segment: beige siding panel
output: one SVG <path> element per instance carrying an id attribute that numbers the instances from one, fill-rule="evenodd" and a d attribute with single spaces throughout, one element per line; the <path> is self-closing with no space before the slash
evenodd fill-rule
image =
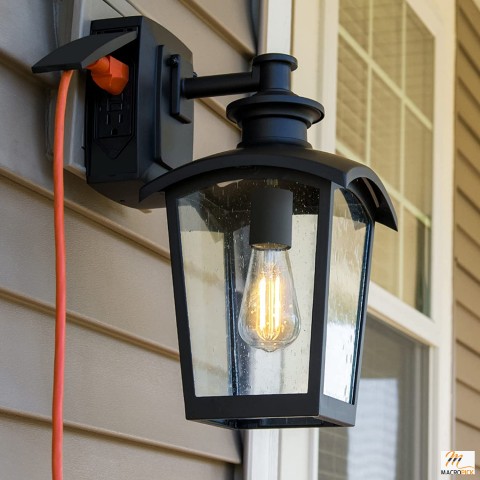
<path id="1" fill-rule="evenodd" d="M 0 130 L 0 169 L 7 167 L 10 171 L 21 177 L 38 181 L 42 185 L 51 188 L 51 164 L 47 161 L 45 139 L 45 123 L 47 100 L 46 92 L 39 84 L 30 82 L 27 78 L 19 75 L 0 63 L 0 116 L 2 123 Z"/>
<path id="2" fill-rule="evenodd" d="M 53 28 L 54 4 L 51 0 L 37 0 L 33 2 L 29 0 L 16 0 L 14 1 L 3 1 L 1 5 L 0 22 L 0 62 L 8 61 L 11 67 L 12 60 L 17 68 L 21 68 L 24 73 L 31 75 L 29 67 L 55 48 L 55 33 Z"/>
<path id="3" fill-rule="evenodd" d="M 457 226 L 460 228 L 475 241 L 480 241 L 480 211 L 463 195 L 458 193 L 455 197 L 455 218 Z M 457 190 L 461 187 L 457 186 Z"/>
<path id="4" fill-rule="evenodd" d="M 195 106 L 194 146 L 194 158 L 197 159 L 220 152 L 235 149 L 240 140 L 240 131 L 234 124 L 226 120 L 221 119 L 216 113 L 202 102 L 198 101 Z"/>
<path id="5" fill-rule="evenodd" d="M 455 236 L 456 248 L 456 257 L 458 264 L 476 280 L 476 282 L 480 282 L 480 246 L 476 243 L 468 236 L 464 234 L 461 230 L 457 229 Z"/>
<path id="6" fill-rule="evenodd" d="M 455 311 L 455 328 L 457 340 L 461 342 L 472 350 L 476 351 L 480 354 L 480 318 L 478 315 L 480 312 L 476 311 L 476 315 L 457 304 Z M 478 400 L 480 406 L 480 397 Z"/>
<path id="7" fill-rule="evenodd" d="M 461 345 L 457 343 L 456 348 L 456 378 L 478 392 L 480 400 L 480 356 Z"/>
<path id="8" fill-rule="evenodd" d="M 457 27 L 458 43 L 471 58 L 479 72 L 480 70 L 480 57 L 477 50 L 480 43 L 480 36 L 478 32 L 478 26 L 480 23 L 480 16 L 477 9 L 470 0 L 463 0 L 459 2 L 461 8 L 457 17 Z"/>
<path id="9" fill-rule="evenodd" d="M 475 169 L 480 174 L 480 139 L 474 135 L 465 123 L 459 120 L 456 126 L 456 145 L 457 151 L 461 153 Z"/>
<path id="10" fill-rule="evenodd" d="M 250 0 L 181 0 L 187 7 L 191 9 L 229 43 L 246 56 L 253 56 L 255 53 L 255 47 L 252 32 L 250 14 Z"/>
<path id="11" fill-rule="evenodd" d="M 90 435 L 67 428 L 65 432 L 64 445 L 64 476 L 70 480 L 133 480 L 148 480 L 200 479 L 223 480 L 232 478 L 232 466 L 193 456 L 182 456 L 174 452 L 158 448 L 141 448 L 132 442 L 121 441 L 106 437 Z M 50 427 L 45 423 L 0 415 L 0 473 L 2 480 L 51 480 L 50 465 Z"/>
<path id="12" fill-rule="evenodd" d="M 472 312 L 480 312 L 480 285 L 476 282 L 465 272 L 461 268 L 456 268 L 454 272 L 454 280 L 456 301 Z"/>
<path id="13" fill-rule="evenodd" d="M 478 138 L 480 138 L 480 125 L 477 120 L 480 114 L 480 106 L 468 90 L 459 82 L 456 89 L 457 114 L 462 118 L 476 136 Z"/>
<path id="14" fill-rule="evenodd" d="M 471 0 L 457 0 L 457 69 L 456 106 L 457 117 L 455 129 L 456 137 L 455 188 L 455 252 L 454 285 L 455 307 L 454 313 L 456 344 L 455 350 L 456 382 L 456 439 L 455 448 L 461 450 L 478 450 L 480 443 L 480 304 L 480 96 L 480 11 Z M 477 454 L 477 465 L 480 460 Z"/>
<path id="15" fill-rule="evenodd" d="M 480 402 L 480 394 L 477 392 L 458 382 L 457 381 L 456 388 L 456 418 L 466 423 L 473 422 L 472 426 L 480 430 L 480 419 L 477 414 Z"/>
<path id="16" fill-rule="evenodd" d="M 194 68 L 198 75 L 209 75 L 248 71 L 250 56 L 246 58 L 242 53 L 236 50 L 214 31 L 188 7 L 177 0 L 130 0 L 131 4 L 143 14 L 160 23 L 183 41 L 193 54 Z M 225 106 L 231 101 L 231 97 L 218 97 L 218 101 Z"/>
<path id="17" fill-rule="evenodd" d="M 236 463 L 240 461 L 239 446 L 232 431 L 216 428 L 185 420 L 179 362 L 78 325 L 69 323 L 67 329 L 67 349 L 65 401 L 65 420 L 89 427 L 95 427 L 153 442 Z M 51 407 L 51 374 L 53 359 L 54 322 L 52 317 L 8 301 L 0 301 L 0 385 L 0 406 L 41 415 L 49 415 Z"/>
<path id="18" fill-rule="evenodd" d="M 456 166 L 457 188 L 460 191 L 468 198 L 469 202 L 475 206 L 480 216 L 480 192 L 478 188 L 480 184 L 480 174 L 466 159 L 459 155 L 457 159 Z"/>
<path id="19" fill-rule="evenodd" d="M 459 80 L 462 82 L 472 96 L 474 97 L 478 104 L 480 104 L 480 79 L 479 72 L 471 61 L 462 50 L 459 50 L 457 57 L 457 67 L 459 75 L 458 76 Z M 480 48 L 480 42 L 479 44 L 477 48 Z"/>
<path id="20" fill-rule="evenodd" d="M 170 266 L 164 258 L 126 239 L 74 212 L 66 210 L 66 221 L 68 293 L 67 308 L 172 348 L 177 346 Z M 51 201 L 25 188 L 8 181 L 2 181 L 0 191 L 0 223 L 12 227 L 3 229 L 0 239 L 0 286 L 50 303 L 54 303 L 54 261 Z"/>
<path id="21" fill-rule="evenodd" d="M 480 431 L 472 427 L 461 422 L 456 422 L 456 439 L 455 450 L 477 450 L 476 461 L 476 465 L 480 467 L 480 459 L 478 456 L 478 451 L 480 443 Z"/>

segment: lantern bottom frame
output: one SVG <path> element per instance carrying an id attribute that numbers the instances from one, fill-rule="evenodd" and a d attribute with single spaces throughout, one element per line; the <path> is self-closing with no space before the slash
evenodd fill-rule
<path id="1" fill-rule="evenodd" d="M 185 397 L 185 403 L 186 419 L 232 429 L 298 428 L 317 427 L 355 426 L 356 405 L 352 403 L 347 403 L 319 392 L 317 387 L 312 392 L 304 394 L 255 395 L 228 397 L 221 396 L 215 397 L 197 397 L 188 388 Z"/>
<path id="2" fill-rule="evenodd" d="M 332 423 L 317 417 L 299 417 L 295 418 L 258 418 L 234 419 L 198 420 L 199 422 L 215 426 L 219 426 L 231 429 L 238 429 L 242 430 L 247 429 L 293 428 L 312 427 L 337 427 L 344 426 L 337 423 Z"/>

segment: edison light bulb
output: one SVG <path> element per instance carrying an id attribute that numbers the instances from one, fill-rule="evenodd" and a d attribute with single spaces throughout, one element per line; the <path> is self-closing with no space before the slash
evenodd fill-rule
<path id="1" fill-rule="evenodd" d="M 250 346 L 271 352 L 288 345 L 296 339 L 300 330 L 300 319 L 290 263 L 287 249 L 259 249 L 254 247 L 251 255 L 243 298 L 241 305 L 238 324 L 241 337 Z"/>

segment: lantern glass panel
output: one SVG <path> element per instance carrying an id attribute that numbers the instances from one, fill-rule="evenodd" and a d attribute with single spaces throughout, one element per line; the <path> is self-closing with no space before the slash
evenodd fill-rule
<path id="1" fill-rule="evenodd" d="M 315 260 L 319 203 L 319 189 L 297 182 L 266 179 L 241 179 L 216 184 L 190 192 L 177 200 L 193 368 L 195 395 L 200 397 L 297 393 L 307 393 L 308 383 Z M 272 186 L 293 191 L 292 246 L 285 253 L 289 256 L 300 318 L 300 334 L 291 344 L 273 351 L 266 351 L 249 345 L 241 337 L 238 330 L 239 312 L 245 290 L 252 249 L 249 243 L 251 196 L 255 190 Z"/>
<path id="2" fill-rule="evenodd" d="M 360 201 L 349 190 L 338 188 L 334 193 L 329 285 L 325 366 L 324 394 L 348 403 L 352 402 L 358 356 L 358 342 L 364 306 L 364 294 L 368 261 L 368 247 L 371 222 Z"/>

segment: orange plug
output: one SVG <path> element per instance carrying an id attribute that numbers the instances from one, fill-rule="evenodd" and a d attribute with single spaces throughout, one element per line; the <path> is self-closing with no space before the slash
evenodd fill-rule
<path id="1" fill-rule="evenodd" d="M 103 57 L 87 67 L 92 73 L 92 78 L 98 86 L 113 95 L 119 95 L 123 90 L 128 82 L 129 76 L 129 68 L 130 67 L 109 55 L 104 57 Z"/>

